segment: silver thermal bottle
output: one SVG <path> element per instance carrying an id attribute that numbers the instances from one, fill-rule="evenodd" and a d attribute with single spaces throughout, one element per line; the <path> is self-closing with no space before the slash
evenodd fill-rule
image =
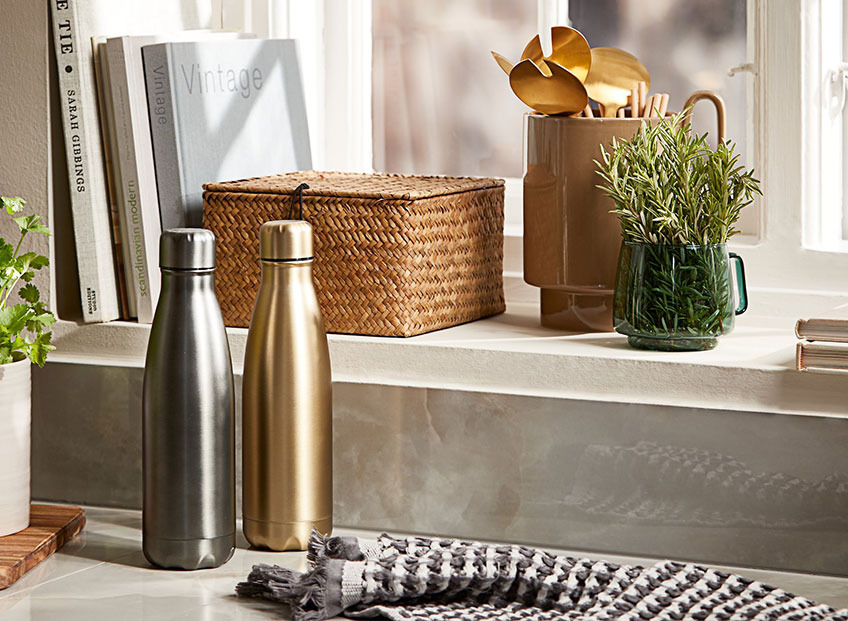
<path id="1" fill-rule="evenodd" d="M 235 540 L 234 421 L 234 392 L 231 359 L 224 325 L 214 288 L 215 238 L 212 232 L 204 229 L 171 229 L 162 233 L 160 240 L 161 291 L 149 338 L 143 385 L 143 552 L 150 562 L 162 568 L 195 569 L 216 567 L 227 561 L 233 553 Z"/>

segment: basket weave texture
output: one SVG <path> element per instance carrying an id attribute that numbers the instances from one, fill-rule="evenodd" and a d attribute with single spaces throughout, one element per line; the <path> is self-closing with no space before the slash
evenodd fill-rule
<path id="1" fill-rule="evenodd" d="M 411 336 L 501 313 L 505 310 L 503 287 L 503 181 L 499 179 L 419 176 L 302 171 L 288 174 L 204 185 L 204 227 L 213 231 L 217 239 L 216 289 L 226 325 L 248 327 L 260 279 L 258 233 L 262 222 L 288 219 L 294 191 L 301 182 L 310 185 L 302 194 L 303 218 L 314 226 L 314 281 L 327 332 L 388 336 Z M 298 217 L 299 203 L 296 199 L 293 217 Z"/>

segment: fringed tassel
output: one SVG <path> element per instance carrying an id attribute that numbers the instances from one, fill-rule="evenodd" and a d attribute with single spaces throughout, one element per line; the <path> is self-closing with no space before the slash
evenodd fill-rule
<path id="1" fill-rule="evenodd" d="M 364 560 L 364 556 L 360 546 L 360 542 L 356 537 L 326 536 L 313 528 L 307 547 L 307 560 L 312 567 L 317 563 L 319 558 L 326 557 L 331 559 L 348 560 L 355 561 Z"/>
<path id="2" fill-rule="evenodd" d="M 260 597 L 276 601 L 287 603 L 299 593 L 298 586 L 302 574 L 279 566 L 261 564 L 254 566 L 246 582 L 239 583 L 236 587 L 237 594 L 241 596 Z"/>
<path id="3" fill-rule="evenodd" d="M 356 539 L 352 537 L 333 537 L 326 540 L 325 545 L 325 553 L 327 557 L 335 559 L 354 560 L 361 560 L 362 556 Z"/>
<path id="4" fill-rule="evenodd" d="M 236 587 L 236 593 L 240 596 L 262 598 L 289 604 L 292 610 L 293 621 L 319 621 L 330 617 L 327 608 L 327 578 L 326 557 L 317 557 L 314 569 L 304 574 L 281 567 L 261 564 L 254 566 L 246 582 L 239 583 Z"/>
<path id="5" fill-rule="evenodd" d="M 317 563 L 320 557 L 326 556 L 326 545 L 329 538 L 317 530 L 313 528 L 311 534 L 307 547 L 307 560 L 310 566 L 315 566 Z"/>
<path id="6" fill-rule="evenodd" d="M 297 601 L 291 602 L 293 621 L 318 621 L 326 619 L 334 615 L 329 613 L 327 606 L 327 578 L 326 557 L 321 557 L 312 571 L 303 575 L 299 583 L 300 595 Z"/>

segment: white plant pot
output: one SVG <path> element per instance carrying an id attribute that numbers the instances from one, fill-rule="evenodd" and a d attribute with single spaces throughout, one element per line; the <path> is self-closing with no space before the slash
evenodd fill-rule
<path id="1" fill-rule="evenodd" d="M 28 527 L 30 516 L 30 435 L 31 413 L 31 389 L 30 360 L 25 360 L 8 364 L 0 365 L 0 536 L 10 535 Z"/>

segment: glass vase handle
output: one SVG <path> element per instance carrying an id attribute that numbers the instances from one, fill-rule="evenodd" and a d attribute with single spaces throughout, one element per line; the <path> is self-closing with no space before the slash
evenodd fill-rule
<path id="1" fill-rule="evenodd" d="M 734 265 L 738 304 L 735 310 L 735 315 L 741 315 L 748 309 L 748 301 L 747 288 L 745 274 L 744 263 L 741 257 L 735 253 L 731 252 L 728 256 Z"/>

